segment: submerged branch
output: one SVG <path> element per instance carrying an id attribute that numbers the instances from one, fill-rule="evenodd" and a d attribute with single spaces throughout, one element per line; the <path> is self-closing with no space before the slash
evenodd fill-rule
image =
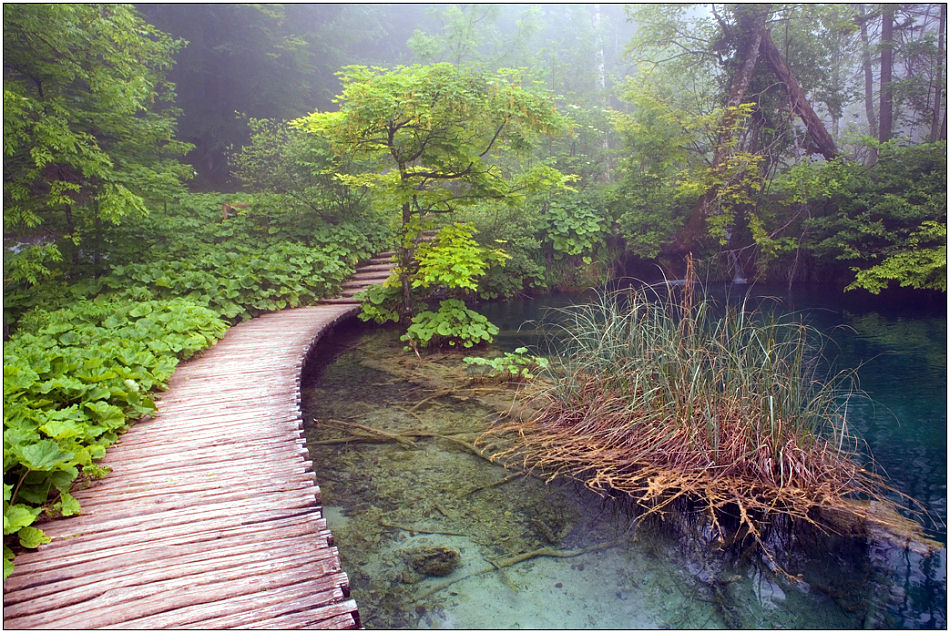
<path id="1" fill-rule="evenodd" d="M 422 600 L 456 583 L 469 578 L 495 571 L 500 571 L 505 568 L 539 557 L 569 558 L 604 550 L 620 545 L 624 539 L 619 539 L 615 541 L 603 543 L 579 550 L 558 550 L 548 547 L 541 548 L 533 551 L 527 552 L 496 561 L 489 561 L 492 566 L 458 577 L 435 586 L 417 597 L 417 600 Z"/>

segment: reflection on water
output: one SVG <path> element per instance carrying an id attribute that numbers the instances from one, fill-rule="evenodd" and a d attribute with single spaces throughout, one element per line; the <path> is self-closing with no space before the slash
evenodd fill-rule
<path id="1" fill-rule="evenodd" d="M 489 390 L 445 389 L 463 354 L 440 356 L 424 365 L 402 351 L 396 332 L 367 330 L 336 338 L 338 358 L 310 381 L 304 392 L 305 419 L 321 421 L 308 427 L 307 436 L 327 515 L 366 628 L 788 628 L 945 627 L 946 552 L 926 558 L 894 549 L 872 549 L 843 537 L 803 534 L 787 570 L 802 577 L 798 583 L 766 571 L 753 560 L 719 554 L 691 535 L 674 533 L 667 522 L 632 524 L 629 509 L 572 484 L 516 477 L 465 448 L 497 415 L 498 403 L 486 400 Z M 873 454 L 936 514 L 946 517 L 945 344 L 938 351 L 930 341 L 945 336 L 945 319 L 914 325 L 912 320 L 837 311 L 823 313 L 834 326 L 845 313 L 853 330 L 840 344 L 838 363 L 863 361 L 861 386 L 877 399 L 882 392 L 888 404 L 856 412 L 851 424 L 863 435 L 870 431 Z M 520 324 L 540 315 L 537 310 L 512 303 L 482 308 L 503 330 L 498 340 L 505 348 L 535 342 Z M 911 376 L 918 390 L 897 386 L 914 367 L 938 381 L 924 386 Z M 444 566 L 420 567 L 420 557 L 453 552 Z M 577 296 L 536 300 L 530 305 L 576 303 Z M 905 403 L 892 399 L 910 393 Z"/>

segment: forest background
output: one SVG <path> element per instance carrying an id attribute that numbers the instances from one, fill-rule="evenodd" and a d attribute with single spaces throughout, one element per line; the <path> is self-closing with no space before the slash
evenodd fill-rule
<path id="1" fill-rule="evenodd" d="M 71 514 L 79 510 L 69 491 L 78 479 L 100 474 L 94 463 L 124 427 L 155 409 L 149 391 L 163 386 L 178 360 L 212 343 L 232 322 L 333 294 L 360 259 L 396 243 L 401 282 L 370 297 L 367 317 L 409 323 L 409 343 L 425 343 L 441 332 L 464 344 L 490 339 L 491 329 L 466 307 L 476 299 L 596 285 L 625 276 L 680 276 L 690 253 L 709 279 L 820 282 L 871 294 L 904 286 L 946 299 L 946 4 L 596 5 L 498 5 L 222 4 L 62 5 L 6 3 L 4 9 L 4 513 L 5 563 L 17 545 L 34 546 L 45 537 L 31 525 L 40 512 Z M 389 128 L 388 145 L 373 134 Z"/>

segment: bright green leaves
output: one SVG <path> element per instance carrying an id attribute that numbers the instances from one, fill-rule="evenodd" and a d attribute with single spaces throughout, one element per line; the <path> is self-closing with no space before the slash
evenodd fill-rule
<path id="1" fill-rule="evenodd" d="M 473 237 L 474 230 L 470 225 L 455 223 L 442 228 L 433 241 L 421 243 L 417 249 L 418 272 L 411 277 L 411 286 L 426 288 L 436 285 L 473 291 L 477 290 L 477 279 L 485 274 L 492 261 L 503 265 L 508 256 L 500 249 L 487 249 L 480 246 Z"/>
<path id="2" fill-rule="evenodd" d="M 467 308 L 462 301 L 455 299 L 448 299 L 441 301 L 438 312 L 424 311 L 415 315 L 405 334 L 400 337 L 410 345 L 405 349 L 445 344 L 452 346 L 459 344 L 468 349 L 476 345 L 490 342 L 499 330 L 483 316 Z"/>
<path id="3" fill-rule="evenodd" d="M 4 524 L 4 535 L 12 534 L 33 523 L 40 511 L 40 508 L 31 507 L 24 504 L 8 504 L 5 501 Z"/>
<path id="4" fill-rule="evenodd" d="M 17 534 L 21 545 L 28 548 L 36 548 L 41 544 L 50 542 L 51 539 L 40 529 L 28 526 L 20 529 Z"/>
<path id="5" fill-rule="evenodd" d="M 338 73 L 343 84 L 338 112 L 315 112 L 290 123 L 294 127 L 326 140 L 340 161 L 337 180 L 352 188 L 367 188 L 381 207 L 400 209 L 397 225 L 402 239 L 397 256 L 400 279 L 404 292 L 400 302 L 379 311 L 380 304 L 372 303 L 370 318 L 387 318 L 386 311 L 408 316 L 413 311 L 413 291 L 421 289 L 434 293 L 437 286 L 464 291 L 475 290 L 475 278 L 485 274 L 487 260 L 501 261 L 501 253 L 480 248 L 460 226 L 450 225 L 431 247 L 420 243 L 420 227 L 430 225 L 432 215 L 459 213 L 490 199 L 500 204 L 523 202 L 527 193 L 558 188 L 567 189 L 569 179 L 552 167 L 523 160 L 540 136 L 556 134 L 566 127 L 549 94 L 525 82 L 520 72 L 502 69 L 491 75 L 445 63 L 388 69 L 350 66 Z M 346 173 L 342 159 L 362 161 L 355 172 Z"/>
<path id="6" fill-rule="evenodd" d="M 488 377 L 504 380 L 534 379 L 535 371 L 546 369 L 550 366 L 547 358 L 539 356 L 527 355 L 528 348 L 520 347 L 511 352 L 506 352 L 502 356 L 493 358 L 477 357 L 463 357 L 463 362 L 475 372 L 481 370 L 487 372 Z"/>
<path id="7" fill-rule="evenodd" d="M 372 321 L 381 324 L 391 321 L 399 322 L 399 312 L 394 308 L 399 302 L 401 291 L 398 285 L 379 284 L 371 286 L 356 296 L 362 301 L 361 310 L 358 316 L 362 321 Z"/>
<path id="8" fill-rule="evenodd" d="M 932 221 L 924 221 L 920 230 L 913 233 L 908 237 L 906 246 L 902 246 L 888 254 L 880 263 L 864 270 L 851 268 L 856 273 L 855 280 L 844 289 L 849 290 L 862 288 L 875 295 L 887 287 L 891 281 L 898 281 L 900 285 L 921 289 L 947 290 L 947 267 L 946 224 Z M 924 241 L 933 245 L 925 248 L 920 245 Z"/>
<path id="9" fill-rule="evenodd" d="M 609 226 L 609 218 L 605 217 L 603 208 L 597 208 L 596 204 L 590 197 L 565 195 L 554 198 L 546 207 L 545 215 L 548 225 L 546 233 L 555 253 L 562 255 L 582 255 L 586 263 L 590 263 L 590 258 L 596 248 L 605 242 Z"/>
<path id="10" fill-rule="evenodd" d="M 19 462 L 29 470 L 46 471 L 65 465 L 73 458 L 74 453 L 63 451 L 55 440 L 49 439 L 43 439 L 33 444 L 13 446 L 12 452 Z"/>

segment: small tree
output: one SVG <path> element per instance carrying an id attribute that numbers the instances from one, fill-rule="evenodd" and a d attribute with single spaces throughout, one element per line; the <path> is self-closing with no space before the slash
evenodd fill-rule
<path id="1" fill-rule="evenodd" d="M 416 251 L 425 230 L 432 228 L 434 214 L 449 214 L 486 200 L 514 203 L 529 193 L 551 188 L 565 187 L 570 178 L 544 162 L 523 166 L 519 162 L 540 135 L 558 133 L 566 124 L 553 105 L 551 96 L 533 86 L 525 86 L 519 71 L 502 69 L 491 75 L 443 63 L 425 66 L 398 67 L 391 70 L 350 65 L 339 73 L 344 89 L 335 101 L 341 105 L 338 112 L 315 112 L 291 123 L 294 127 L 325 137 L 337 156 L 362 160 L 369 168 L 361 173 L 335 175 L 340 182 L 375 191 L 381 204 L 399 209 L 398 226 L 401 238 L 397 247 L 397 273 L 401 290 L 401 303 L 394 312 L 403 319 L 413 314 L 413 292 L 420 287 Z"/>
<path id="2" fill-rule="evenodd" d="M 6 4 L 3 10 L 4 122 L 4 203 L 5 281 L 34 283 L 53 272 L 49 265 L 67 255 L 74 269 L 81 261 L 79 244 L 84 234 L 96 234 L 101 221 L 116 222 L 127 213 L 146 213 L 144 199 L 161 199 L 181 190 L 180 180 L 191 172 L 174 158 L 190 146 L 174 140 L 176 110 L 172 109 L 173 87 L 163 79 L 181 42 L 147 25 L 129 5 L 47 4 Z M 84 253 L 98 252 L 92 243 L 84 245 Z"/>

